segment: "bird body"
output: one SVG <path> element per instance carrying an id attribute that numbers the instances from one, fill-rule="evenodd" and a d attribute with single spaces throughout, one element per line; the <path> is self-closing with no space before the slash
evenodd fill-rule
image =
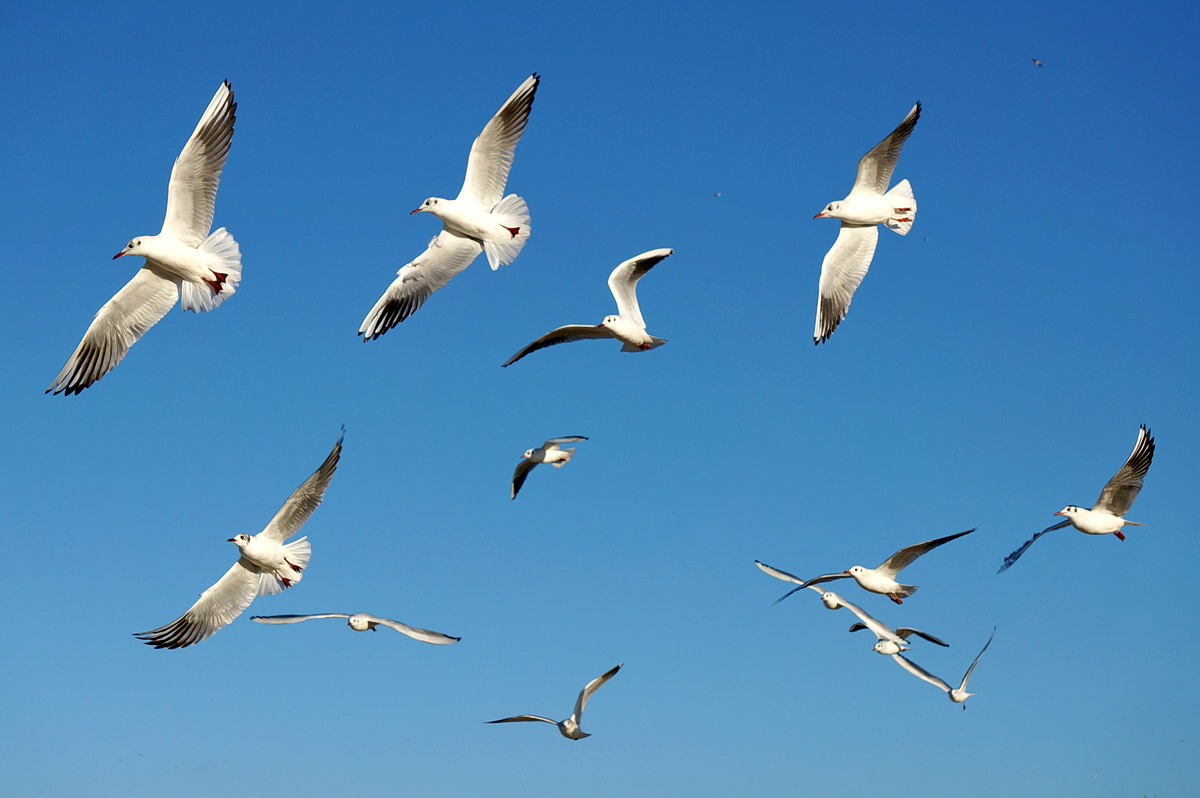
<path id="1" fill-rule="evenodd" d="M 1065 516 L 1072 526 L 1081 532 L 1091 535 L 1114 534 L 1123 541 L 1125 537 L 1121 530 L 1124 525 L 1131 525 L 1144 526 L 1145 524 L 1129 521 L 1120 516 L 1105 510 L 1088 509 L 1072 505 L 1069 505 L 1054 515 Z"/>
<path id="2" fill-rule="evenodd" d="M 911 596 L 918 588 L 917 586 L 898 583 L 882 566 L 878 569 L 874 569 L 856 565 L 844 572 L 853 578 L 862 588 L 871 592 L 887 595 L 894 600 Z"/>
<path id="3" fill-rule="evenodd" d="M 526 480 L 530 471 L 537 465 L 543 463 L 551 463 L 556 469 L 560 468 L 572 459 L 575 448 L 561 448 L 559 444 L 588 440 L 582 436 L 566 436 L 547 440 L 542 446 L 535 449 L 529 449 L 523 454 L 513 474 L 510 498 L 514 499 Z"/>
<path id="4" fill-rule="evenodd" d="M 422 642 L 438 645 L 453 644 L 461 639 L 430 630 L 413 627 L 391 619 L 383 618 L 366 613 L 345 614 L 341 613 L 328 613 L 324 614 L 265 616 L 255 616 L 250 619 L 263 624 L 275 625 L 296 623 L 312 619 L 331 618 L 347 618 L 347 625 L 355 631 L 375 631 L 378 626 L 383 625 Z"/>
<path id="5" fill-rule="evenodd" d="M 994 638 L 995 629 L 993 629 L 992 635 L 966 672 L 958 688 L 953 688 L 943 680 L 897 653 L 891 655 L 894 660 L 903 668 L 924 681 L 934 685 L 945 691 L 952 702 L 962 704 L 965 711 L 965 701 L 973 694 L 966 691 L 969 680 L 976 665 Z"/>
<path id="6" fill-rule="evenodd" d="M 582 714 L 587 703 L 592 694 L 617 673 L 624 664 L 621 663 L 587 684 L 579 694 L 572 715 L 568 718 L 561 721 L 556 721 L 542 716 L 528 715 L 521 715 L 487 722 L 492 724 L 500 723 L 538 721 L 555 725 L 563 736 L 569 739 L 576 740 L 582 739 L 591 735 L 582 731 L 580 725 Z"/>

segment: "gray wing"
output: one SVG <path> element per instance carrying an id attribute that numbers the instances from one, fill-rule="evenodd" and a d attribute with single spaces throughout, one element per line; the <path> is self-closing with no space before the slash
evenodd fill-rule
<path id="1" fill-rule="evenodd" d="M 876 225 L 856 225 L 842 222 L 837 240 L 823 260 L 819 286 L 819 293 L 814 335 L 814 344 L 827 340 L 847 314 L 854 293 L 869 269 L 878 240 L 878 230 Z"/>
<path id="2" fill-rule="evenodd" d="M 877 567 L 876 571 L 894 579 L 897 573 L 909 565 L 916 559 L 929 551 L 953 540 L 977 530 L 973 528 L 963 532 L 937 539 L 909 546 L 898 551 Z"/>
<path id="3" fill-rule="evenodd" d="M 433 293 L 443 287 L 457 274 L 466 268 L 483 250 L 482 244 L 477 240 L 443 229 L 430 243 L 426 250 L 398 271 L 398 276 L 371 309 L 360 326 L 359 332 L 364 342 L 376 339 L 416 312 Z"/>
<path id="4" fill-rule="evenodd" d="M 119 363 L 133 344 L 174 306 L 180 294 L 180 278 L 170 275 L 147 262 L 121 290 L 96 313 L 83 338 L 46 392 L 77 394 L 101 378 Z"/>
<path id="5" fill-rule="evenodd" d="M 623 665 L 623 662 L 616 666 L 587 684 L 580 693 L 577 699 L 572 717 L 579 723 L 586 704 L 593 693 L 597 690 L 620 670 Z"/>
<path id="6" fill-rule="evenodd" d="M 344 427 L 329 455 L 317 470 L 300 486 L 292 493 L 261 533 L 268 538 L 281 543 L 296 533 L 309 518 L 321 502 L 337 467 L 341 452 L 344 433 Z"/>
<path id="7" fill-rule="evenodd" d="M 336 613 L 330 613 L 328 614 L 298 615 L 256 616 L 252 616 L 251 620 L 262 624 L 275 625 L 295 623 L 311 619 L 334 618 L 349 618 L 350 614 Z"/>
<path id="8" fill-rule="evenodd" d="M 521 460 L 516 467 L 514 471 L 511 488 L 511 498 L 514 500 L 527 478 L 529 472 L 538 464 L 527 458 Z"/>
<path id="9" fill-rule="evenodd" d="M 589 440 L 587 439 L 589 438 L 581 436 L 568 436 L 549 439 L 544 443 L 544 448 L 558 448 L 559 444 L 583 441 Z"/>
<path id="10" fill-rule="evenodd" d="M 972 673 L 979 660 L 990 645 L 994 637 L 995 627 L 987 642 L 979 654 L 968 669 L 964 676 L 959 689 L 965 690 L 967 686 Z"/>
<path id="11" fill-rule="evenodd" d="M 1092 510 L 1108 512 L 1118 517 L 1124 517 L 1129 510 L 1142 487 L 1144 478 L 1152 461 L 1155 445 L 1149 429 L 1145 425 L 1141 425 L 1137 441 L 1131 454 L 1122 467 L 1106 485 Z"/>
<path id="12" fill-rule="evenodd" d="M 921 679 L 940 688 L 947 693 L 951 692 L 952 688 L 941 679 L 931 674 L 918 665 L 912 662 L 899 654 L 892 654 L 892 658 L 906 670 Z"/>
<path id="13" fill-rule="evenodd" d="M 903 145 L 918 121 L 922 105 L 918 101 L 902 122 L 886 137 L 863 157 L 859 162 L 854 186 L 848 197 L 865 195 L 874 196 L 883 195 L 887 190 Z"/>
<path id="14" fill-rule="evenodd" d="M 1071 521 L 1067 520 L 1047 528 L 1036 534 L 1019 548 L 1008 555 L 1005 559 L 997 574 L 1001 573 L 1011 567 L 1034 542 L 1043 535 L 1050 531 L 1068 526 Z"/>
<path id="15" fill-rule="evenodd" d="M 899 636 L 889 627 L 871 616 L 858 606 L 842 599 L 839 603 L 857 616 L 865 627 L 876 634 L 877 638 L 881 640 L 889 640 L 899 643 L 905 642 L 903 638 Z M 851 631 L 856 631 L 852 626 Z"/>
<path id="16" fill-rule="evenodd" d="M 525 128 L 540 78 L 537 74 L 533 74 L 508 98 L 474 142 L 469 156 L 465 181 L 457 199 L 470 199 L 489 211 L 501 200 L 512 164 L 516 146 Z"/>
<path id="17" fill-rule="evenodd" d="M 213 97 L 194 131 L 173 166 L 169 184 L 166 216 L 161 233 L 176 238 L 191 247 L 198 247 L 207 237 L 211 226 L 219 180 L 229 151 L 234 128 L 236 107 L 230 83 L 226 80 Z"/>
<path id="18" fill-rule="evenodd" d="M 904 627 L 901 627 L 894 630 L 896 635 L 906 640 L 911 635 L 916 635 L 940 646 L 948 647 L 948 644 L 933 636 L 916 629 Z"/>
<path id="19" fill-rule="evenodd" d="M 259 568 L 241 557 L 218 582 L 202 593 L 198 601 L 181 617 L 163 627 L 134 635 L 147 644 L 159 648 L 173 649 L 186 647 L 203 640 L 231 622 L 249 606 L 257 594 L 261 572 Z"/>
<path id="20" fill-rule="evenodd" d="M 412 627 L 395 620 L 367 615 L 368 619 L 374 622 L 388 627 L 417 640 L 436 645 L 447 645 L 457 642 L 462 638 L 449 636 L 435 631 Z"/>
<path id="21" fill-rule="evenodd" d="M 641 314 L 636 295 L 636 283 L 654 266 L 673 253 L 673 249 L 657 249 L 640 254 L 622 263 L 615 268 L 608 279 L 608 284 L 617 304 L 619 314 L 633 320 L 644 330 L 646 325 Z"/>
<path id="22" fill-rule="evenodd" d="M 487 722 L 492 724 L 501 723 L 535 721 L 545 722 L 557 726 L 559 722 L 541 716 L 527 715 L 516 716 Z"/>
<path id="23" fill-rule="evenodd" d="M 525 347 L 509 359 L 502 367 L 506 367 L 521 359 L 532 352 L 555 345 L 581 340 L 589 339 L 612 338 L 611 334 L 606 328 L 592 325 L 565 325 L 547 333 Z"/>

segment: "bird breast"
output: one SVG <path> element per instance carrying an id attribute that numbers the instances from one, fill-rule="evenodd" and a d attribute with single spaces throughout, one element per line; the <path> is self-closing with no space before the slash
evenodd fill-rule
<path id="1" fill-rule="evenodd" d="M 624 343 L 636 346 L 651 343 L 652 339 L 641 327 L 631 320 L 623 316 L 619 316 L 612 321 L 607 322 L 603 325 L 613 336 Z"/>
<path id="2" fill-rule="evenodd" d="M 274 571 L 284 565 L 284 551 L 283 546 L 275 541 L 264 539 L 255 535 L 242 549 L 242 556 L 265 571 Z"/>
<path id="3" fill-rule="evenodd" d="M 191 282 L 198 284 L 207 279 L 212 279 L 214 267 L 219 267 L 222 261 L 214 255 L 189 246 L 171 236 L 160 235 L 142 237 L 142 244 L 137 253 L 173 274 Z"/>
<path id="4" fill-rule="evenodd" d="M 442 199 L 435 208 L 429 211 L 442 220 L 446 228 L 463 235 L 483 241 L 507 243 L 513 238 L 512 234 L 501 226 L 492 213 L 481 209 L 473 203 L 464 201 Z"/>
<path id="5" fill-rule="evenodd" d="M 837 211 L 829 215 L 851 224 L 867 225 L 884 223 L 895 215 L 896 208 L 893 202 L 896 198 L 889 196 L 862 196 L 846 198 L 841 204 Z"/>
<path id="6" fill-rule="evenodd" d="M 1110 534 L 1122 528 L 1124 520 L 1109 513 L 1097 512 L 1080 508 L 1069 520 L 1078 530 L 1087 534 L 1096 535 Z"/>

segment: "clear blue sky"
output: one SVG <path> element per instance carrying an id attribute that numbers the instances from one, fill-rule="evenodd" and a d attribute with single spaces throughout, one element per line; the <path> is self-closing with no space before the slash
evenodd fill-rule
<path id="1" fill-rule="evenodd" d="M 588 4 L 306 6 L 30 4 L 1 11 L 4 290 L 0 293 L 3 577 L 0 581 L 0 793 L 27 796 L 399 796 L 738 796 L 769 795 L 1074 796 L 1189 795 L 1200 777 L 1196 492 L 1200 471 L 1196 232 L 1198 13 L 1191 4 L 1023 3 L 973 8 L 886 3 L 741 5 Z M 159 232 L 170 166 L 222 78 L 232 81 L 240 109 L 214 218 L 241 242 L 244 280 L 232 300 L 202 317 L 173 310 L 100 382 L 76 398 L 43 395 L 99 307 L 129 279 L 135 264 L 109 260 L 133 235 Z M 428 196 L 457 194 L 471 141 L 504 99 L 534 70 L 544 77 L 507 186 L 529 201 L 534 233 L 518 260 L 494 273 L 481 258 L 400 327 L 366 345 L 354 333 L 379 294 L 439 228 L 433 217 L 407 214 Z M 235 560 L 234 533 L 256 533 L 327 452 L 345 423 L 345 455 L 324 503 L 306 527 L 314 555 L 305 579 L 190 650 L 157 652 L 130 636 L 174 619 Z M 921 100 L 925 110 L 894 175 L 912 182 L 921 212 L 907 238 L 882 230 L 875 260 L 844 323 L 824 346 L 811 345 L 818 273 L 838 224 L 811 216 L 850 190 L 856 161 Z M 922 590 L 901 607 L 848 586 L 843 593 L 889 624 L 921 627 L 952 646 L 915 645 L 913 660 L 957 681 L 995 625 L 997 637 L 974 674 L 968 712 L 870 650 L 871 640 L 807 594 L 770 606 L 786 587 L 756 570 L 755 559 L 804 575 L 878 563 L 899 546 L 978 527 L 904 572 Z M 506 370 L 499 364 L 545 330 L 614 312 L 604 279 L 616 263 L 657 246 L 675 249 L 638 290 L 650 331 L 671 343 L 648 354 L 620 354 L 616 343 L 584 342 L 538 352 Z M 1151 425 L 1159 443 L 1126 543 L 1065 530 L 1048 535 L 1001 577 L 1001 560 L 1068 503 L 1090 505 L 1132 448 L 1140 422 Z M 356 634 L 333 620 L 272 629 L 249 622 L 249 614 L 369 611 L 464 638 L 445 648 L 391 634 Z M 483 721 L 524 712 L 565 717 L 583 683 L 623 660 L 627 665 L 589 704 L 581 743 L 540 725 L 486 726 Z M 507 485 L 521 451 L 555 435 L 589 435 L 568 468 L 536 470 L 515 502 Z"/>

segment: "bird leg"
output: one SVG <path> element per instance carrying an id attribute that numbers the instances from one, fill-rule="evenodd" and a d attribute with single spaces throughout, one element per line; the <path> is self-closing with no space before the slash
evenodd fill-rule
<path id="1" fill-rule="evenodd" d="M 642 351 L 646 351 L 650 348 L 649 344 L 644 343 L 638 345 L 638 349 Z"/>
<path id="2" fill-rule="evenodd" d="M 212 273 L 215 279 L 211 280 L 204 278 L 202 278 L 204 282 L 208 284 L 212 288 L 214 295 L 219 294 L 228 276 L 228 273 L 220 273 L 213 271 Z"/>
<path id="3" fill-rule="evenodd" d="M 902 604 L 904 602 L 894 594 L 888 594 L 888 596 L 894 603 L 898 604 Z"/>
<path id="4" fill-rule="evenodd" d="M 514 238 L 518 236 L 520 232 L 520 227 L 514 228 L 501 225 L 504 229 L 510 232 L 511 237 Z"/>
<path id="5" fill-rule="evenodd" d="M 302 567 L 295 564 L 285 559 L 285 563 L 298 573 L 302 573 L 303 569 Z"/>
<path id="6" fill-rule="evenodd" d="M 1126 538 L 1122 531 L 1118 530 L 1113 533 L 1123 542 Z"/>

